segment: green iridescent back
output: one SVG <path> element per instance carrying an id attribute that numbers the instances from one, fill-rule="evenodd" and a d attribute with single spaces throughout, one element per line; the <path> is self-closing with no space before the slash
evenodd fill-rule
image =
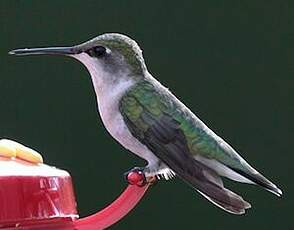
<path id="1" fill-rule="evenodd" d="M 161 127 L 167 135 L 172 138 L 172 132 L 179 132 L 183 134 L 185 140 L 181 142 L 184 145 L 191 156 L 195 156 L 198 154 L 209 159 L 215 159 L 224 164 L 237 169 L 246 170 L 247 166 L 243 164 L 242 160 L 239 156 L 233 149 L 214 133 L 207 128 L 203 122 L 199 119 L 175 97 L 165 88 L 155 81 L 146 80 L 142 80 L 127 92 L 120 101 L 120 110 L 130 130 L 135 137 L 142 141 L 148 141 L 145 136 L 149 129 L 157 125 L 159 121 L 165 124 Z M 161 120 L 165 118 L 165 122 Z M 157 136 L 155 132 L 153 136 Z M 166 126 L 172 126 L 172 128 Z"/>

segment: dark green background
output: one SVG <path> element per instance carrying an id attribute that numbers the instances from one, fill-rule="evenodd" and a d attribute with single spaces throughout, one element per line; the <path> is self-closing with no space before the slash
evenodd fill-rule
<path id="1" fill-rule="evenodd" d="M 123 179 L 123 172 L 136 165 L 142 166 L 144 162 L 131 154 L 114 141 L 104 128 L 96 111 L 95 95 L 86 69 L 80 64 L 68 58 L 43 56 L 18 58 L 7 55 L 7 51 L 14 48 L 54 45 L 69 45 L 78 43 L 106 32 L 118 32 L 126 34 L 137 40 L 141 46 L 150 72 L 166 85 L 215 131 L 229 142 L 250 162 L 282 188 L 285 195 L 280 199 L 265 191 L 254 186 L 225 182 L 252 203 L 253 207 L 245 216 L 230 215 L 216 208 L 187 186 L 177 179 L 171 182 L 161 182 L 153 188 L 135 210 L 112 229 L 293 229 L 294 186 L 293 179 L 293 158 L 294 40 L 294 6 L 293 1 L 142 1 L 24 1 L 1 0 L 0 5 L 0 137 L 11 138 L 35 148 L 43 154 L 46 162 L 70 171 L 74 181 L 80 215 L 84 216 L 101 208 L 119 194 L 126 184 Z"/>

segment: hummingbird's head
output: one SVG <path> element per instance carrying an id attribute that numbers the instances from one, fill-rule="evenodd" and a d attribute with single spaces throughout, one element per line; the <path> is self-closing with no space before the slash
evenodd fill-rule
<path id="1" fill-rule="evenodd" d="M 135 41 L 124 35 L 116 33 L 108 33 L 96 37 L 88 41 L 78 45 L 67 47 L 30 48 L 13 50 L 9 52 L 9 54 L 18 55 L 37 55 L 41 54 L 64 55 L 73 57 L 81 62 L 86 66 L 90 73 L 94 82 L 105 81 L 109 82 L 111 84 L 118 80 L 122 77 L 127 78 L 143 78 L 146 71 L 146 68 L 141 49 Z"/>
<path id="2" fill-rule="evenodd" d="M 124 35 L 115 33 L 109 33 L 98 36 L 86 42 L 76 46 L 75 49 L 78 50 L 78 54 L 73 56 L 76 58 L 88 67 L 92 68 L 88 65 L 99 65 L 104 71 L 112 73 L 122 72 L 129 71 L 133 75 L 137 76 L 143 75 L 146 70 L 146 68 L 141 49 L 135 41 L 128 37 Z"/>

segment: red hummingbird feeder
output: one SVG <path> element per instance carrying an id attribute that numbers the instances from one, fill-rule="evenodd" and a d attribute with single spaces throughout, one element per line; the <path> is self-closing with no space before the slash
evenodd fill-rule
<path id="1" fill-rule="evenodd" d="M 11 159 L 0 157 L 0 230 L 51 230 L 97 230 L 104 229 L 114 224 L 126 215 L 129 211 L 133 209 L 147 191 L 149 184 L 144 183 L 144 175 L 139 171 L 130 172 L 127 176 L 129 184 L 119 197 L 108 206 L 97 213 L 84 218 L 80 218 L 77 211 L 71 176 L 68 172 L 43 164 L 34 164 L 18 159 Z"/>

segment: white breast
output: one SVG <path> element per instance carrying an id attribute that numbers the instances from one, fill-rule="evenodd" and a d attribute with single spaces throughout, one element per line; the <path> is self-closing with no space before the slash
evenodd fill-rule
<path id="1" fill-rule="evenodd" d="M 131 78 L 127 76 L 127 72 L 122 72 L 118 74 L 120 76 L 112 76 L 107 72 L 104 71 L 103 67 L 99 64 L 98 60 L 89 57 L 87 54 L 82 53 L 77 55 L 74 55 L 74 57 L 83 63 L 87 68 L 90 73 L 94 87 L 96 93 L 99 111 L 101 117 L 104 125 L 107 130 L 111 135 L 115 139 L 122 145 L 127 149 L 148 161 L 149 164 L 152 164 L 158 161 L 158 158 L 144 145 L 135 138 L 133 136 L 130 132 L 124 121 L 122 116 L 119 110 L 119 102 L 121 98 L 127 90 L 135 84 L 135 83 Z"/>
<path id="2" fill-rule="evenodd" d="M 119 102 L 122 96 L 128 89 L 130 87 L 134 84 L 132 81 L 122 81 L 112 89 L 108 90 L 102 94 L 98 92 L 98 97 L 97 97 L 99 112 L 101 116 L 103 123 L 105 127 L 112 136 L 114 138 L 122 145 L 129 150 L 148 161 L 150 165 L 157 162 L 157 157 L 144 145 L 135 138 L 133 136 L 126 125 L 120 112 L 119 111 Z"/>

